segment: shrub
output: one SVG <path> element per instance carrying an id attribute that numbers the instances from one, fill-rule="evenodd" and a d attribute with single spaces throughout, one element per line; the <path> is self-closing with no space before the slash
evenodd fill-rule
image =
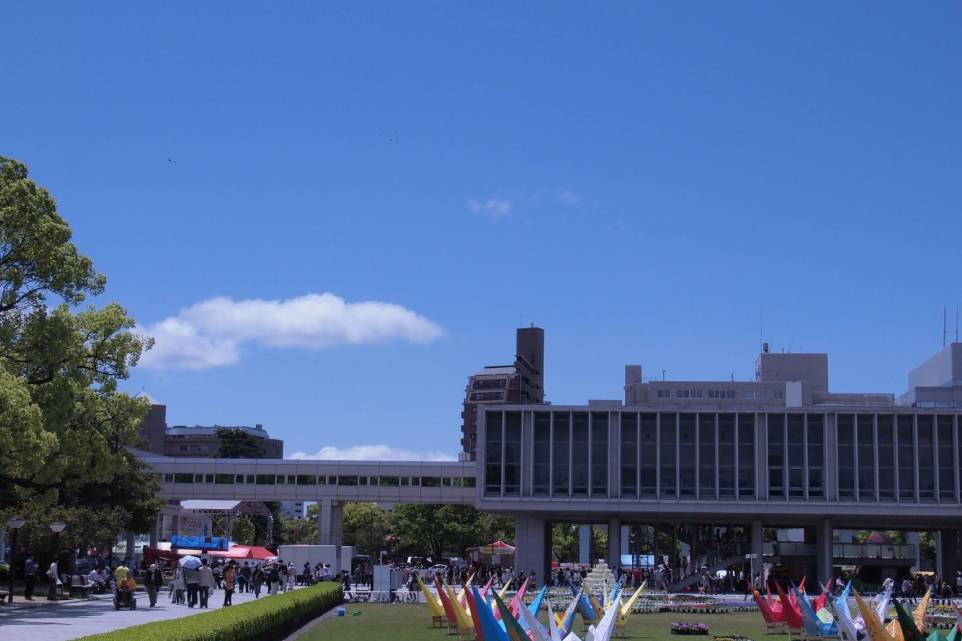
<path id="1" fill-rule="evenodd" d="M 197 615 L 125 628 L 106 633 L 83 637 L 80 641 L 186 641 L 275 641 L 283 639 L 300 626 L 322 614 L 342 600 L 341 584 L 333 582 L 324 582 L 317 585 Z"/>

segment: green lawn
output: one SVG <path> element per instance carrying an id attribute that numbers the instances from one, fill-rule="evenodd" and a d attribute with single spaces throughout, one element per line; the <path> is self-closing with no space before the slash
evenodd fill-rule
<path id="1" fill-rule="evenodd" d="M 431 628 L 429 611 L 426 605 L 378 604 L 344 604 L 347 616 L 326 619 L 302 637 L 300 641 L 442 641 L 458 638 L 446 635 L 446 630 Z M 787 635 L 767 635 L 761 616 L 757 613 L 700 615 L 660 613 L 632 615 L 627 628 L 625 638 L 658 641 L 676 641 L 708 639 L 712 636 L 740 634 L 749 637 L 755 641 L 787 641 Z M 688 637 L 669 634 L 669 624 L 676 621 L 705 623 L 710 627 L 709 637 Z M 575 632 L 583 637 L 580 620 L 575 625 Z M 360 612 L 358 616 L 351 616 L 351 612 Z"/>

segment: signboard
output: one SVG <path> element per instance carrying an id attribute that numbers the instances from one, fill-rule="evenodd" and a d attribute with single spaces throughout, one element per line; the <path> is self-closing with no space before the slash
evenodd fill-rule
<path id="1" fill-rule="evenodd" d="M 222 537 L 184 536 L 186 535 L 173 535 L 171 538 L 171 547 L 207 550 L 221 550 L 225 551 L 229 549 L 229 539 Z"/>

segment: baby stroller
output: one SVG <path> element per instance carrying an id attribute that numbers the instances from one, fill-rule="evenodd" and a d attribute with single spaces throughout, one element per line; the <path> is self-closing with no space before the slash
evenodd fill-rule
<path id="1" fill-rule="evenodd" d="M 115 589 L 114 593 L 113 602 L 116 611 L 122 608 L 127 608 L 131 610 L 135 610 L 137 606 L 136 599 L 133 590 L 123 587 Z"/>

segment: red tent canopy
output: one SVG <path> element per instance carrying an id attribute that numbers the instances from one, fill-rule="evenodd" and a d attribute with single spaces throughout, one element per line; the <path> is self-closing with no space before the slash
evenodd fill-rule
<path id="1" fill-rule="evenodd" d="M 499 540 L 479 548 L 482 554 L 493 555 L 504 555 L 513 553 L 516 549 L 514 547 L 501 540 Z"/>
<path id="2" fill-rule="evenodd" d="M 262 560 L 276 556 L 276 554 L 268 549 L 260 546 L 243 546 L 235 545 L 230 547 L 228 551 L 211 551 L 209 555 L 213 556 L 234 559 L 241 559 Z"/>

